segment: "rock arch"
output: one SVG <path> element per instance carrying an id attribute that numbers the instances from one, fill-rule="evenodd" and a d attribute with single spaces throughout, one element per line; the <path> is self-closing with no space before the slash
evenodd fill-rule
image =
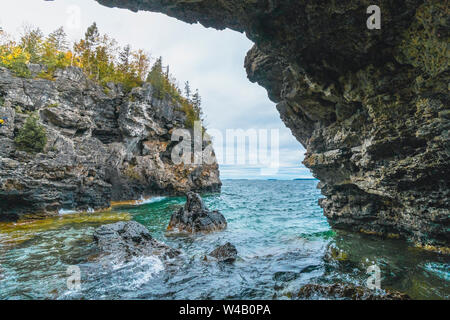
<path id="1" fill-rule="evenodd" d="M 366 25 L 368 1 L 352 0 L 347 1 L 259 0 L 95 0 L 106 6 L 160 12 L 188 23 L 200 22 L 204 26 L 219 29 L 229 28 L 246 34 L 255 44 L 246 57 L 245 64 L 249 79 L 267 89 L 270 99 L 276 102 L 282 119 L 296 138 L 308 149 L 304 163 L 321 181 L 319 185 L 325 197 L 320 203 L 331 224 L 335 227 L 405 238 L 449 246 L 449 147 L 448 130 L 449 126 L 448 63 L 448 51 L 443 44 L 448 43 L 448 19 L 439 19 L 446 9 L 441 1 L 406 0 L 377 0 L 382 16 L 382 29 L 369 30 Z M 421 40 L 427 38 L 434 43 L 426 47 Z M 438 52 L 432 48 L 445 48 Z"/>

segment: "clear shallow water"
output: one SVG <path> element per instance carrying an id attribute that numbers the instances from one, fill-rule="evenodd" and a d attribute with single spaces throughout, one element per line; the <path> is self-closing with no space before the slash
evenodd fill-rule
<path id="1" fill-rule="evenodd" d="M 450 299 L 450 266 L 448 257 L 414 248 L 402 241 L 380 239 L 363 235 L 332 231 L 317 204 L 320 193 L 316 188 L 317 181 L 264 181 L 226 180 L 221 194 L 204 195 L 205 204 L 211 209 L 219 209 L 229 221 L 227 230 L 206 235 L 178 236 L 166 235 L 165 230 L 172 213 L 185 203 L 183 198 L 159 198 L 137 206 L 115 207 L 112 212 L 80 215 L 65 214 L 59 218 L 28 225 L 0 225 L 0 299 L 281 299 L 291 298 L 303 284 L 315 283 L 349 282 L 363 286 L 367 279 L 366 268 L 374 263 L 380 266 L 382 273 L 382 288 L 392 288 L 407 293 L 414 298 Z M 100 225 L 126 219 L 133 219 L 147 226 L 155 238 L 183 251 L 183 255 L 167 265 L 155 257 L 138 258 L 126 264 L 118 265 L 100 265 L 92 238 L 93 230 Z M 228 240 L 238 248 L 239 258 L 232 266 L 203 260 L 206 254 Z M 69 291 L 66 284 L 67 278 L 66 270 L 69 265 L 80 266 L 82 276 L 81 291 Z"/>

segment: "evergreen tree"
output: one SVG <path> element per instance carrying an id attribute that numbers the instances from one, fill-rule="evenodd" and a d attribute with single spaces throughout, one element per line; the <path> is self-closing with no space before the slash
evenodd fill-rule
<path id="1" fill-rule="evenodd" d="M 151 70 L 147 78 L 147 81 L 152 84 L 152 85 L 154 89 L 154 97 L 160 99 L 164 98 L 164 76 L 162 68 L 162 57 L 159 57 L 156 61 Z"/>
<path id="2" fill-rule="evenodd" d="M 95 63 L 97 71 L 97 80 L 103 84 L 113 81 L 119 81 L 116 77 L 116 72 L 114 62 L 117 50 L 117 45 L 115 40 L 110 38 L 106 35 L 102 35 L 100 38 L 99 43 L 95 51 Z"/>
<path id="3" fill-rule="evenodd" d="M 47 142 L 47 137 L 45 127 L 39 124 L 37 115 L 32 115 L 27 118 L 23 127 L 19 129 L 18 133 L 15 139 L 16 144 L 18 149 L 31 153 L 37 153 L 43 151 Z"/>
<path id="4" fill-rule="evenodd" d="M 188 101 L 190 101 L 191 97 L 191 90 L 189 81 L 186 81 L 185 84 L 185 96 Z"/>
<path id="5" fill-rule="evenodd" d="M 196 114 L 198 119 L 201 120 L 203 115 L 203 113 L 201 109 L 201 104 L 202 102 L 200 94 L 198 89 L 195 90 L 197 91 L 193 94 L 192 99 L 192 103 L 194 110 L 195 114 Z"/>
<path id="6" fill-rule="evenodd" d="M 128 43 L 120 52 L 119 55 L 119 67 L 123 72 L 128 73 L 130 68 L 130 64 L 132 52 L 131 47 Z"/>
<path id="7" fill-rule="evenodd" d="M 166 67 L 166 75 L 165 75 L 167 80 L 171 79 L 170 78 L 170 67 L 168 64 Z"/>
<path id="8" fill-rule="evenodd" d="M 67 51 L 68 49 L 67 36 L 65 32 L 63 27 L 60 27 L 49 35 L 47 38 L 47 42 L 53 46 L 57 51 Z"/>
<path id="9" fill-rule="evenodd" d="M 21 37 L 19 46 L 26 52 L 30 55 L 30 63 L 39 63 L 39 58 L 41 45 L 43 41 L 44 36 L 42 32 L 39 28 L 34 28 L 26 26 L 23 33 Z"/>
<path id="10" fill-rule="evenodd" d="M 88 28 L 85 34 L 85 39 L 87 47 L 89 50 L 93 50 L 98 43 L 100 36 L 98 28 L 95 21 L 93 24 L 89 27 Z"/>
<path id="11" fill-rule="evenodd" d="M 99 41 L 100 35 L 95 21 L 87 30 L 85 34 L 85 38 L 83 43 L 81 44 L 82 48 L 82 63 L 89 76 L 93 75 L 95 69 L 92 63 L 95 57 L 93 57 L 94 53 Z"/>
<path id="12" fill-rule="evenodd" d="M 149 55 L 144 52 L 144 51 L 140 49 L 132 54 L 133 59 L 132 63 L 134 71 L 135 70 L 136 70 L 137 76 L 140 80 L 145 80 L 145 76 L 147 73 L 149 69 L 150 65 L 150 60 Z"/>

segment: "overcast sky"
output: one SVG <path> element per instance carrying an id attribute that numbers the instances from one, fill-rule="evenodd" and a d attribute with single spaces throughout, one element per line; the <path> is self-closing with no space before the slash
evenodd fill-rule
<path id="1" fill-rule="evenodd" d="M 249 82 L 243 65 L 245 56 L 252 44 L 244 35 L 230 30 L 219 31 L 205 28 L 200 25 L 190 25 L 160 14 L 147 12 L 134 13 L 129 10 L 105 8 L 93 0 L 57 0 L 53 1 L 35 0 L 15 0 L 3 1 L 0 13 L 0 26 L 9 33 L 18 34 L 25 23 L 40 27 L 45 35 L 63 25 L 72 41 L 77 40 L 83 36 L 87 27 L 95 21 L 102 33 L 107 33 L 118 41 L 120 45 L 130 44 L 134 49 L 143 48 L 154 57 L 163 56 L 163 62 L 170 65 L 171 72 L 182 84 L 189 79 L 192 88 L 198 88 L 202 96 L 207 127 L 224 131 L 228 129 L 279 129 L 280 141 L 280 162 L 281 168 L 278 173 L 267 176 L 261 176 L 258 170 L 249 166 L 235 165 L 221 165 L 222 178 L 272 178 L 287 179 L 311 177 L 310 173 L 301 163 L 304 157 L 304 149 L 282 122 L 274 104 L 269 100 L 265 89 Z"/>

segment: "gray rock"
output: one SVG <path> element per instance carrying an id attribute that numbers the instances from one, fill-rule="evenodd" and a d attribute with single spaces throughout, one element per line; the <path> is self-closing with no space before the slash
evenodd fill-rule
<path id="1" fill-rule="evenodd" d="M 228 226 L 225 217 L 218 211 L 210 211 L 205 207 L 200 195 L 190 191 L 186 196 L 187 200 L 185 206 L 173 214 L 168 226 L 168 231 L 174 231 L 194 233 L 197 232 L 210 232 L 222 230 Z"/>
<path id="2" fill-rule="evenodd" d="M 170 259 L 178 256 L 181 252 L 153 239 L 150 233 L 146 227 L 134 221 L 128 222 L 120 222 L 113 224 L 101 226 L 95 230 L 93 237 L 101 253 L 119 262 L 125 262 L 129 261 L 135 257 L 148 256 L 156 256 L 164 260 Z"/>
<path id="3" fill-rule="evenodd" d="M 215 258 L 220 262 L 232 263 L 236 260 L 237 256 L 237 250 L 235 246 L 229 242 L 228 241 L 225 245 L 221 246 L 219 246 L 209 254 L 211 256 Z"/>

